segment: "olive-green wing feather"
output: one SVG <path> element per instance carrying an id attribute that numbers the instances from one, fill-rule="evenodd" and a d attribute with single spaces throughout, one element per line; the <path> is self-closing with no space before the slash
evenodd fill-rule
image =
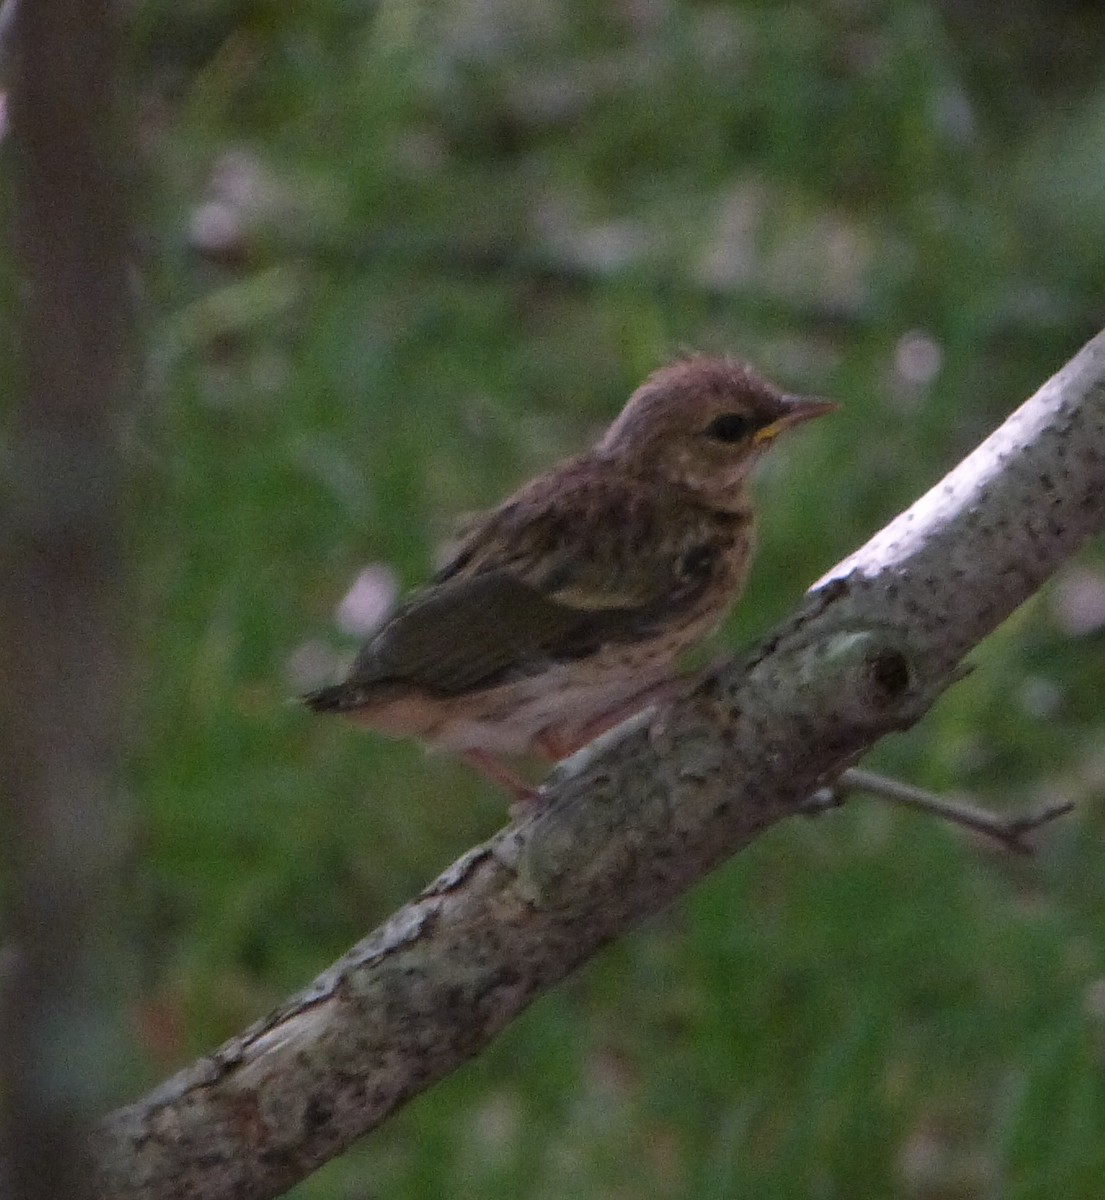
<path id="1" fill-rule="evenodd" d="M 503 570 L 451 580 L 418 593 L 363 649 L 350 674 L 350 682 L 405 681 L 445 694 L 457 694 L 491 684 L 511 674 L 523 674 L 561 658 L 572 658 L 596 648 L 602 637 L 592 613 L 554 602 Z"/>
<path id="2" fill-rule="evenodd" d="M 477 524 L 433 582 L 410 598 L 360 653 L 345 684 L 309 700 L 316 707 L 339 707 L 342 688 L 360 693 L 379 684 L 408 683 L 444 695 L 456 695 L 543 670 L 551 664 L 583 657 L 605 644 L 633 642 L 654 636 L 666 622 L 700 598 L 732 547 L 734 528 L 711 513 L 665 512 L 661 500 L 636 487 L 600 488 L 586 478 L 542 494 L 541 480 Z"/>

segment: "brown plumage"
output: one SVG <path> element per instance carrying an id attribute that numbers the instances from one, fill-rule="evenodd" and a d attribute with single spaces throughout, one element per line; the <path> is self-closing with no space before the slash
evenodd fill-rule
<path id="1" fill-rule="evenodd" d="M 743 587 L 753 550 L 754 521 L 747 484 L 752 466 L 779 431 L 833 409 L 827 402 L 786 395 L 740 360 L 695 356 L 658 370 L 639 388 L 594 448 L 551 469 L 472 522 L 449 561 L 425 587 L 413 593 L 361 650 L 344 682 L 304 697 L 315 711 L 338 712 L 384 734 L 411 736 L 462 755 L 520 798 L 533 794 L 498 761 L 499 754 L 563 757 L 649 702 L 674 678 L 678 656 L 715 629 Z"/>

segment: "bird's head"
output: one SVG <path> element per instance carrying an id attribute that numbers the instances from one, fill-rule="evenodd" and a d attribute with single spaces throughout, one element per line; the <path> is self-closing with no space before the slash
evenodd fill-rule
<path id="1" fill-rule="evenodd" d="M 738 358 L 694 356 L 658 369 L 637 389 L 596 448 L 596 453 L 628 468 L 689 488 L 712 507 L 725 508 L 741 504 L 743 485 L 751 468 L 779 434 L 797 423 L 831 412 L 838 406 L 825 400 L 786 394 Z"/>

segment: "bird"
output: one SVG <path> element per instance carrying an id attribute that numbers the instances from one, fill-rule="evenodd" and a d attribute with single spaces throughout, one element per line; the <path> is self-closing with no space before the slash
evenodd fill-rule
<path id="1" fill-rule="evenodd" d="M 781 432 L 836 409 L 828 400 L 786 393 L 738 357 L 698 355 L 683 357 L 649 374 L 596 444 L 526 483 L 496 507 L 469 520 L 445 563 L 426 584 L 410 593 L 360 650 L 344 680 L 301 698 L 315 712 L 339 714 L 379 734 L 412 738 L 458 756 L 506 790 L 514 807 L 525 811 L 540 796 L 504 759 L 563 759 L 676 688 L 681 656 L 715 630 L 744 589 L 754 549 L 755 513 L 749 483 L 752 468 Z"/>

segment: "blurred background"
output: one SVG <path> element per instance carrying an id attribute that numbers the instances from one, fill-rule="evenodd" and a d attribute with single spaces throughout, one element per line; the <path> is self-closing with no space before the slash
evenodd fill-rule
<path id="1" fill-rule="evenodd" d="M 425 577 L 455 521 L 594 437 L 648 371 L 685 349 L 738 352 L 786 387 L 833 396 L 842 411 L 791 440 L 761 471 L 762 547 L 748 594 L 715 648 L 737 651 L 764 633 L 819 575 L 933 483 L 1102 325 L 1105 307 L 1105 8 L 1093 2 L 943 0 L 833 0 L 774 3 L 272 0 L 147 0 L 133 9 L 143 196 L 137 269 L 146 356 L 142 406 L 125 438 L 141 491 L 130 539 L 138 585 L 130 790 L 136 818 L 127 907 L 141 967 L 133 1017 L 146 1062 L 133 1094 L 251 1021 L 311 977 L 505 817 L 503 797 L 455 763 L 309 715 L 288 698 L 333 676 L 402 590 Z M 1079 803 L 1031 862 L 1015 860 L 933 821 L 858 799 L 837 815 L 777 827 L 657 921 L 613 947 L 510 1028 L 492 1049 L 293 1192 L 297 1200 L 567 1198 L 1099 1197 L 1105 1172 L 1105 711 L 1105 554 L 1094 546 L 972 656 L 975 668 L 912 733 L 884 742 L 868 764 L 931 789 L 967 791 L 997 809 L 1068 797 Z"/>

